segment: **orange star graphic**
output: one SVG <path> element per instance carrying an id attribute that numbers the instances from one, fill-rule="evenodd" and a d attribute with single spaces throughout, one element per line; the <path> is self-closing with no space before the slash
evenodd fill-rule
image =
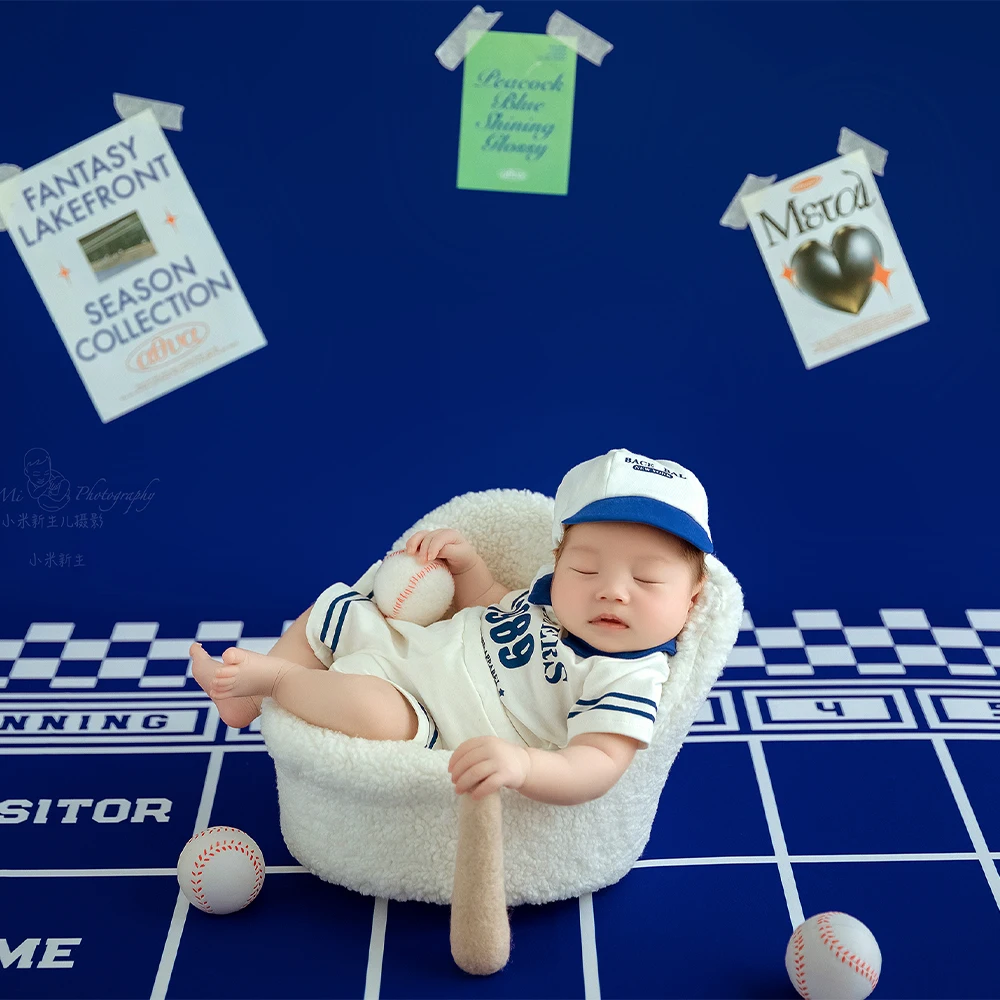
<path id="1" fill-rule="evenodd" d="M 170 226 L 175 226 L 176 221 L 177 217 L 167 210 L 165 210 L 166 214 L 166 218 L 165 220 Z"/>
<path id="2" fill-rule="evenodd" d="M 885 269 L 877 259 L 873 257 L 874 268 L 874 272 L 871 279 L 872 283 L 877 282 L 883 285 L 888 293 L 888 282 L 889 276 L 895 271 Z"/>
<path id="3" fill-rule="evenodd" d="M 795 271 L 786 265 L 783 265 L 783 270 L 780 277 L 787 279 L 790 283 L 795 284 L 794 279 Z"/>
<path id="4" fill-rule="evenodd" d="M 70 271 L 62 265 L 60 265 L 59 276 L 63 278 L 68 278 Z"/>

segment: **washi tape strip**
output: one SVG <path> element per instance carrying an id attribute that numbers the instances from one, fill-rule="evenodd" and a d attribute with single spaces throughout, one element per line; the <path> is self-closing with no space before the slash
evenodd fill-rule
<path id="1" fill-rule="evenodd" d="M 574 40 L 574 46 L 578 54 L 597 66 L 601 65 L 604 57 L 613 49 L 613 45 L 603 38 L 567 16 L 557 9 L 550 17 L 546 27 L 546 34 Z"/>
<path id="2" fill-rule="evenodd" d="M 4 163 L 0 165 L 0 182 L 5 180 L 22 172 L 22 168 L 13 164 Z M 0 232 L 6 231 L 6 227 L 2 215 L 0 215 Z"/>
<path id="3" fill-rule="evenodd" d="M 182 131 L 181 118 L 185 107 L 173 103 L 157 101 L 119 93 L 113 95 L 115 109 L 122 121 L 148 109 L 152 111 L 161 128 L 178 131 Z"/>
<path id="4" fill-rule="evenodd" d="M 746 229 L 749 223 L 741 204 L 741 199 L 746 196 L 768 187 L 776 181 L 777 174 L 766 177 L 759 177 L 751 173 L 747 175 L 743 183 L 720 220 L 720 225 L 735 229 Z"/>
<path id="5" fill-rule="evenodd" d="M 489 31 L 504 12 L 487 13 L 477 4 L 454 29 L 434 53 L 440 64 L 449 70 L 454 70 L 465 58 L 469 50 L 482 36 L 477 34 L 474 41 L 469 42 L 469 31 Z"/>
<path id="6" fill-rule="evenodd" d="M 886 149 L 865 138 L 845 127 L 842 127 L 837 148 L 837 153 L 843 155 L 859 149 L 863 152 L 873 173 L 879 176 L 884 176 L 884 168 L 888 154 Z"/>
<path id="7" fill-rule="evenodd" d="M 884 176 L 884 168 L 888 154 L 887 150 L 847 128 L 841 128 L 837 149 L 839 156 L 858 150 L 862 151 L 873 173 L 880 176 Z M 749 173 L 742 185 L 720 220 L 720 225 L 735 229 L 744 229 L 749 224 L 741 204 L 741 199 L 774 183 L 777 174 L 764 179 Z"/>

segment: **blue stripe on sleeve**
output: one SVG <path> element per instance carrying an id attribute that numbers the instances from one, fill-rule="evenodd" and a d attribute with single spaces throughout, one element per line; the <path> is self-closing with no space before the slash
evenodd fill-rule
<path id="1" fill-rule="evenodd" d="M 575 704 L 592 706 L 596 705 L 605 698 L 613 697 L 625 700 L 647 704 L 655 709 L 659 706 L 657 703 L 650 699 L 618 692 L 608 692 L 599 699 L 591 700 L 579 699 Z"/>
<path id="2" fill-rule="evenodd" d="M 437 728 L 426 709 L 420 702 L 416 702 L 427 719 L 429 724 L 433 729 L 433 733 L 430 738 L 430 741 L 426 745 L 428 749 L 433 749 L 439 737 L 439 733 Z"/>
<path id="3" fill-rule="evenodd" d="M 353 600 L 367 600 L 353 590 L 338 596 L 332 601 L 325 617 L 320 636 L 321 641 L 335 651 L 344 622 L 348 606 Z M 327 643 L 327 637 L 334 610 L 337 604 L 345 601 L 332 642 Z"/>
<path id="4" fill-rule="evenodd" d="M 326 644 L 326 635 L 327 635 L 333 611 L 334 604 L 331 602 L 325 617 L 322 629 L 320 635 L 320 641 Z"/>
<path id="5" fill-rule="evenodd" d="M 639 716 L 655 723 L 655 716 L 643 711 L 627 707 L 606 704 L 583 710 L 585 711 L 616 711 Z M 571 712 L 566 718 L 571 719 L 579 715 L 583 714 L 583 711 L 578 712 Z"/>
<path id="6" fill-rule="evenodd" d="M 335 653 L 350 605 L 354 601 L 348 600 L 344 602 L 333 639 L 331 644 L 331 648 Z M 355 599 L 362 599 L 358 594 Z"/>

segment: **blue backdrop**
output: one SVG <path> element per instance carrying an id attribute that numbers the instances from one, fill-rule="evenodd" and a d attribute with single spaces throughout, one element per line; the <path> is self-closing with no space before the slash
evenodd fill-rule
<path id="1" fill-rule="evenodd" d="M 0 236 L 0 625 L 13 636 L 30 620 L 164 620 L 172 614 L 265 621 L 264 630 L 300 613 L 330 581 L 355 579 L 414 519 L 458 493 L 500 486 L 551 492 L 575 462 L 620 445 L 692 467 L 706 485 L 718 554 L 745 586 L 748 610 L 776 622 L 795 608 L 835 608 L 869 618 L 879 607 L 996 608 L 1000 538 L 989 481 L 996 454 L 997 334 L 993 216 L 996 164 L 993 4 L 565 3 L 560 8 L 616 45 L 601 67 L 579 62 L 569 196 L 516 195 L 455 189 L 462 74 L 442 69 L 432 52 L 470 8 L 470 3 L 3 4 L 4 59 L 0 66 L 0 159 L 26 168 L 116 123 L 113 91 L 184 104 L 184 131 L 166 134 L 269 342 L 267 348 L 103 426 L 12 243 Z M 880 189 L 930 317 L 928 324 L 811 371 L 805 370 L 749 231 L 723 229 L 717 222 L 747 172 L 788 176 L 835 157 L 839 128 L 847 126 L 890 150 Z M 23 455 L 41 447 L 71 486 L 71 501 L 51 520 L 27 494 Z M 543 32 L 553 4 L 506 3 L 496 30 Z"/>

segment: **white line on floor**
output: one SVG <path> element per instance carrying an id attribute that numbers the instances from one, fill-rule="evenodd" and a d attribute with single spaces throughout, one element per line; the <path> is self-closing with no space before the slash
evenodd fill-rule
<path id="1" fill-rule="evenodd" d="M 163 876 L 176 877 L 177 873 L 176 867 L 164 868 L 149 867 L 149 868 L 113 869 L 50 869 L 0 870 L 0 877 L 112 877 L 135 876 Z M 309 874 L 308 870 L 299 865 L 276 865 L 265 867 L 265 874 Z"/>
<path id="2" fill-rule="evenodd" d="M 980 863 L 990 888 L 996 905 L 1000 908 L 1000 874 L 991 859 L 992 857 L 975 814 L 949 750 L 944 736 L 936 736 L 932 741 L 941 765 L 975 850 L 975 854 Z"/>
<path id="3" fill-rule="evenodd" d="M 593 904 L 593 894 L 589 892 L 579 896 L 580 920 L 585 1000 L 601 1000 L 596 933 Z"/>
<path id="4" fill-rule="evenodd" d="M 190 904 L 179 888 L 178 894 L 153 987 L 150 996 L 150 1000 L 164 1000 L 176 957 Z M 218 784 L 224 753 L 223 748 L 217 748 L 210 753 L 205 781 L 192 835 L 196 834 L 209 826 L 209 820 Z"/>
<path id="5" fill-rule="evenodd" d="M 387 898 L 376 898 L 374 907 L 365 987 L 364 1000 L 378 1000 L 380 993 L 382 967 L 384 952 L 388 902 Z"/>
<path id="6" fill-rule="evenodd" d="M 785 896 L 788 912 L 793 928 L 798 927 L 804 919 L 793 871 L 789 857 L 775 797 L 768 770 L 761 740 L 757 737 L 750 737 L 748 741 L 766 819 Z"/>

